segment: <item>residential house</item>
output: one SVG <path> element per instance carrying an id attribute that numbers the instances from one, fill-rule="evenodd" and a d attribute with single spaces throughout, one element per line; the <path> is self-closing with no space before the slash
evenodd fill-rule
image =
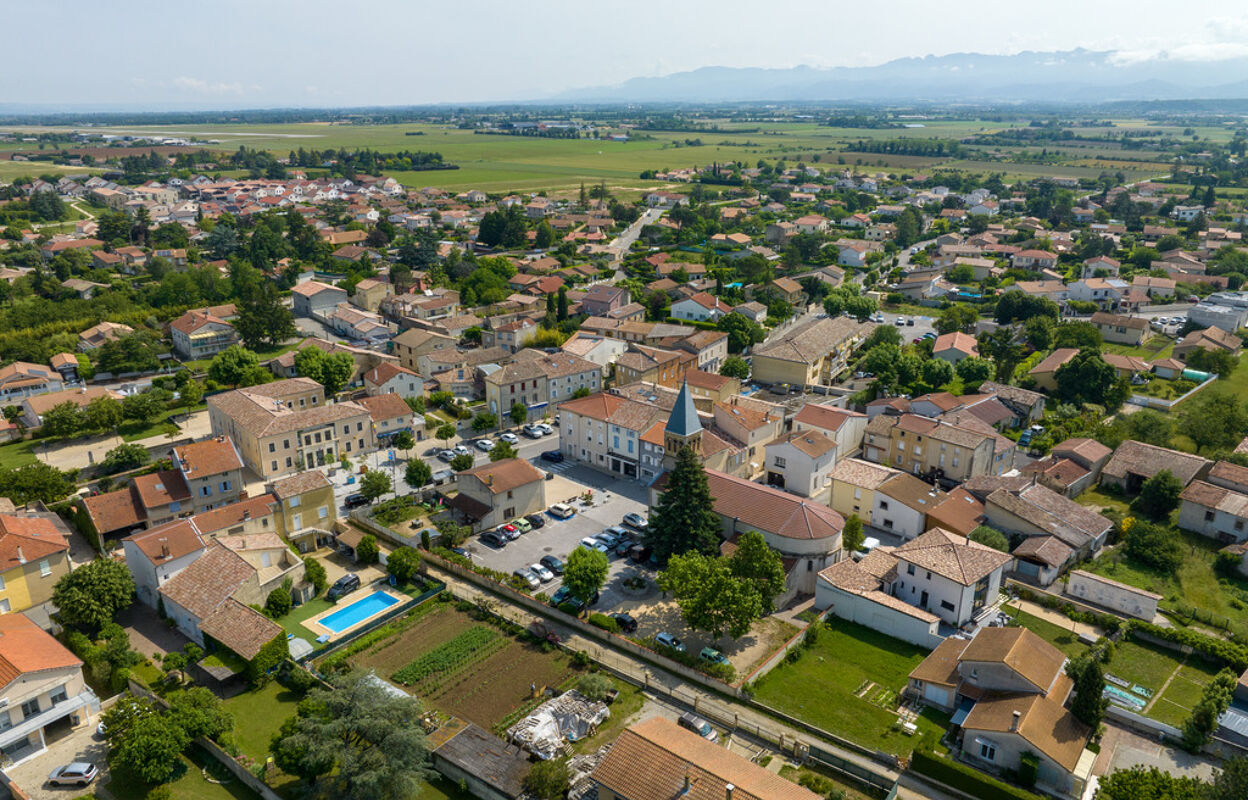
<path id="1" fill-rule="evenodd" d="M 978 391 L 982 394 L 990 394 L 999 402 L 1008 408 L 1015 416 L 1016 421 L 1015 427 L 1036 422 L 1043 418 L 1047 398 L 1044 394 L 1013 386 L 1001 384 L 991 381 L 987 381 L 981 384 Z"/>
<path id="2" fill-rule="evenodd" d="M 1118 277 L 1121 265 L 1118 260 L 1102 255 L 1084 260 L 1081 267 L 1080 278 L 1101 278 Z"/>
<path id="3" fill-rule="evenodd" d="M 1126 316 L 1104 312 L 1096 312 L 1092 316 L 1090 321 L 1100 332 L 1104 341 L 1112 343 L 1140 346 L 1149 335 L 1148 319 Z"/>
<path id="4" fill-rule="evenodd" d="M 762 384 L 786 383 L 794 386 L 831 385 L 846 368 L 851 351 L 876 327 L 871 323 L 860 323 L 848 317 L 833 317 L 812 320 L 796 326 L 780 335 L 754 346 L 752 353 L 752 378 Z"/>
<path id="5" fill-rule="evenodd" d="M 717 403 L 726 403 L 733 397 L 739 394 L 741 386 L 739 379 L 698 369 L 689 369 L 684 377 L 698 410 L 704 412 L 711 410 Z"/>
<path id="6" fill-rule="evenodd" d="M 971 493 L 960 487 L 956 487 L 933 506 L 927 510 L 926 528 L 939 527 L 956 534 L 967 536 L 984 522 L 984 505 Z"/>
<path id="7" fill-rule="evenodd" d="M 1195 479 L 1182 491 L 1178 522 L 1179 527 L 1217 540 L 1223 544 L 1231 544 L 1248 540 L 1248 494 L 1226 486 Z M 1244 468 L 1228 464 L 1238 470 L 1244 470 Z"/>
<path id="8" fill-rule="evenodd" d="M 345 290 L 318 281 L 310 280 L 295 285 L 292 289 L 293 309 L 296 316 L 303 317 L 323 316 L 333 311 L 337 306 L 348 302 L 348 296 Z"/>
<path id="9" fill-rule="evenodd" d="M 764 288 L 774 293 L 776 297 L 794 306 L 801 306 L 805 299 L 805 294 L 800 284 L 791 278 L 781 277 L 770 281 Z"/>
<path id="10" fill-rule="evenodd" d="M 414 440 L 418 442 L 425 440 L 424 417 L 413 412 L 402 397 L 395 393 L 386 393 L 358 398 L 355 402 L 367 409 L 371 418 L 373 431 L 379 447 L 393 446 L 391 439 L 404 430 L 412 435 Z"/>
<path id="11" fill-rule="evenodd" d="M 1132 278 L 1132 289 L 1143 292 L 1155 301 L 1163 301 L 1173 297 L 1176 291 L 1176 280 L 1169 278 L 1162 278 L 1143 275 L 1137 275 Z"/>
<path id="12" fill-rule="evenodd" d="M 1218 327 L 1211 327 L 1207 329 L 1192 331 L 1176 344 L 1172 352 L 1173 357 L 1181 361 L 1186 361 L 1189 354 L 1195 350 L 1200 349 L 1212 352 L 1225 352 L 1234 355 L 1238 355 L 1243 345 L 1242 340 L 1237 336 Z"/>
<path id="13" fill-rule="evenodd" d="M 36 756 L 47 748 L 49 741 L 63 737 L 67 730 L 83 730 L 94 724 L 100 711 L 100 701 L 86 683 L 82 671 L 83 662 L 58 641 L 22 613 L 0 614 L 0 692 L 6 701 L 0 712 L 0 751 L 6 760 L 6 769 Z"/>
<path id="14" fill-rule="evenodd" d="M 593 362 L 569 353 L 561 352 L 550 354 L 534 350 L 522 350 L 512 361 L 489 373 L 484 379 L 486 404 L 491 413 L 504 417 L 519 403 L 528 409 L 529 418 L 539 418 L 545 416 L 562 402 L 571 399 L 577 391 L 595 392 L 600 389 L 602 381 L 602 369 Z"/>
<path id="15" fill-rule="evenodd" d="M 1011 466 L 1014 444 L 978 420 L 974 423 L 964 420 L 959 424 L 907 413 L 898 416 L 880 414 L 867 423 L 863 451 L 866 460 L 884 464 L 947 484 L 955 484 L 977 475 L 1000 475 Z"/>
<path id="16" fill-rule="evenodd" d="M 596 364 L 602 369 L 604 378 L 608 375 L 610 367 L 629 345 L 621 339 L 593 334 L 585 331 L 575 331 L 561 346 L 561 351 L 583 358 Z"/>
<path id="17" fill-rule="evenodd" d="M 524 459 L 514 458 L 482 464 L 458 474 L 458 494 L 448 499 L 448 505 L 455 510 L 477 531 L 491 528 L 526 514 L 542 512 L 547 506 L 545 495 L 545 474 Z"/>
<path id="18" fill-rule="evenodd" d="M 903 473 L 885 465 L 870 462 L 855 458 L 847 458 L 839 461 L 829 473 L 831 488 L 831 507 L 844 517 L 857 516 L 866 523 L 870 523 L 872 512 L 876 505 L 874 492 L 882 485 L 892 478 Z"/>
<path id="19" fill-rule="evenodd" d="M 1029 249 L 1014 253 L 1011 258 L 1011 267 L 1037 271 L 1054 268 L 1057 264 L 1058 255 L 1048 251 Z"/>
<path id="20" fill-rule="evenodd" d="M 869 520 L 864 520 L 874 527 L 893 533 L 907 540 L 916 538 L 926 530 L 927 515 L 944 499 L 944 494 L 931 485 L 907 473 L 898 472 L 874 488 L 872 505 Z"/>
<path id="21" fill-rule="evenodd" d="M 1101 483 L 1116 486 L 1128 494 L 1136 494 L 1144 482 L 1163 470 L 1167 470 L 1185 486 L 1194 480 L 1203 479 L 1208 475 L 1213 465 L 1212 461 L 1195 455 L 1132 440 L 1126 440 L 1120 444 L 1102 470 Z"/>
<path id="22" fill-rule="evenodd" d="M 566 401 L 560 407 L 559 439 L 560 449 L 566 459 L 630 478 L 650 481 L 662 471 L 662 453 L 653 455 L 643 464 L 641 436 L 664 420 L 669 409 L 665 409 L 656 402 L 645 402 L 629 399 L 612 392 L 598 392 L 585 397 Z"/>
<path id="23" fill-rule="evenodd" d="M 104 321 L 83 331 L 79 335 L 78 349 L 85 352 L 99 348 L 109 341 L 116 341 L 135 332 L 129 325 Z"/>
<path id="24" fill-rule="evenodd" d="M 699 292 L 689 297 L 671 304 L 671 315 L 678 319 L 697 321 L 709 321 L 714 322 L 732 312 L 732 307 L 706 292 Z"/>
<path id="25" fill-rule="evenodd" d="M 122 395 L 101 386 L 73 388 L 27 397 L 18 404 L 22 410 L 21 420 L 25 427 L 32 430 L 41 427 L 43 423 L 43 415 L 55 407 L 67 402 L 72 403 L 80 408 L 84 408 L 94 400 L 105 397 L 120 400 Z"/>
<path id="26" fill-rule="evenodd" d="M 818 800 L 819 795 L 785 779 L 718 744 L 711 742 L 663 717 L 656 716 L 625 728 L 606 755 L 592 771 L 590 778 L 599 800 L 668 800 L 686 797 L 691 800 Z"/>
<path id="27" fill-rule="evenodd" d="M 536 337 L 539 327 L 536 321 L 528 317 L 521 316 L 483 331 L 482 343 L 484 347 L 500 347 L 509 352 L 517 352 L 523 348 Z"/>
<path id="28" fill-rule="evenodd" d="M 860 453 L 868 417 L 864 414 L 818 403 L 809 403 L 802 406 L 792 420 L 794 431 L 815 430 L 834 440 L 837 447 L 837 462 Z"/>
<path id="29" fill-rule="evenodd" d="M 1026 466 L 1022 471 L 1024 475 L 1035 474 L 1039 482 L 1053 490 L 1072 499 L 1096 483 L 1104 466 L 1114 451 L 1094 440 L 1086 438 L 1072 438 L 1062 442 L 1052 448 L 1049 455 Z"/>
<path id="30" fill-rule="evenodd" d="M 386 394 L 395 394 L 403 398 L 413 398 L 423 396 L 424 392 L 423 379 L 413 371 L 405 367 L 389 362 L 384 362 L 364 373 L 363 378 L 364 389 L 371 396 Z"/>
<path id="31" fill-rule="evenodd" d="M 615 363 L 618 383 L 625 384 L 640 382 L 654 383 L 671 388 L 676 388 L 685 378 L 688 371 L 697 368 L 697 355 L 680 350 L 672 350 L 632 343 L 625 352 L 618 356 Z"/>
<path id="32" fill-rule="evenodd" d="M 344 455 L 354 457 L 376 448 L 369 410 L 354 402 L 327 403 L 320 383 L 304 378 L 292 378 L 215 395 L 208 399 L 209 417 L 214 434 L 228 436 L 235 444 L 245 464 L 261 478 L 272 478 L 309 467 L 337 463 Z"/>
<path id="33" fill-rule="evenodd" d="M 611 312 L 621 308 L 630 302 L 630 297 L 628 288 L 603 284 L 599 284 L 590 288 L 581 301 L 581 312 L 593 316 L 607 316 Z"/>
<path id="34" fill-rule="evenodd" d="M 1129 284 L 1120 279 L 1112 278 L 1084 278 L 1070 283 L 1067 287 L 1067 296 L 1069 300 L 1074 301 L 1095 303 L 1100 309 L 1110 309 L 1117 308 L 1130 290 Z"/>
<path id="35" fill-rule="evenodd" d="M 20 361 L 16 361 L 0 368 L 0 401 L 9 406 L 26 398 L 53 392 L 60 392 L 64 387 L 65 378 L 55 365 L 43 365 Z M 76 374 L 77 363 L 75 359 L 74 365 Z"/>
<path id="36" fill-rule="evenodd" d="M 408 328 L 392 339 L 392 351 L 399 359 L 401 365 L 405 368 L 428 377 L 426 373 L 421 373 L 419 367 L 419 358 L 435 351 L 453 349 L 456 344 L 455 338 L 419 328 Z"/>
<path id="37" fill-rule="evenodd" d="M 366 278 L 357 283 L 351 302 L 360 309 L 370 312 L 377 312 L 380 307 L 382 301 L 393 293 L 393 287 L 389 282 L 373 278 Z"/>
<path id="38" fill-rule="evenodd" d="M 170 323 L 170 335 L 175 353 L 185 361 L 208 359 L 240 341 L 238 335 L 229 322 L 204 310 L 191 310 Z"/>
<path id="39" fill-rule="evenodd" d="M 816 431 L 805 431 L 794 431 L 765 445 L 765 463 L 767 484 L 804 497 L 824 496 L 827 491 L 828 475 L 836 461 L 836 442 Z"/>
<path id="40" fill-rule="evenodd" d="M 0 615 L 21 612 L 50 601 L 55 583 L 71 571 L 69 540 L 72 534 L 65 522 L 56 514 L 48 512 L 15 511 L 9 503 L 9 510 L 0 512 Z"/>
<path id="41" fill-rule="evenodd" d="M 935 340 L 932 353 L 933 357 L 947 361 L 955 365 L 966 358 L 979 357 L 976 338 L 961 332 L 954 332 L 940 335 Z"/>
<path id="42" fill-rule="evenodd" d="M 1028 376 L 1033 378 L 1035 388 L 1050 392 L 1055 391 L 1057 387 L 1056 376 L 1058 369 L 1075 358 L 1080 351 L 1076 348 L 1057 348 L 1029 371 Z"/>

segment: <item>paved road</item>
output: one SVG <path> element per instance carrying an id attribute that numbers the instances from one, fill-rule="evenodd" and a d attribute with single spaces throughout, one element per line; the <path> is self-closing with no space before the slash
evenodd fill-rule
<path id="1" fill-rule="evenodd" d="M 616 266 L 616 270 L 611 280 L 617 282 L 624 279 L 626 275 L 620 265 L 624 256 L 629 252 L 632 245 L 638 238 L 642 229 L 647 225 L 652 224 L 662 216 L 664 209 L 651 208 L 646 210 L 643 214 L 608 245 L 613 253 L 612 261 Z"/>

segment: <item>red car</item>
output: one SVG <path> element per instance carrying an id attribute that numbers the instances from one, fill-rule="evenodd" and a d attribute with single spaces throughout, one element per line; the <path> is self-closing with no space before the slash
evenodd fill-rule
<path id="1" fill-rule="evenodd" d="M 503 534 L 507 540 L 514 540 L 520 537 L 520 531 L 516 526 L 509 524 L 503 524 L 497 529 L 499 533 Z"/>

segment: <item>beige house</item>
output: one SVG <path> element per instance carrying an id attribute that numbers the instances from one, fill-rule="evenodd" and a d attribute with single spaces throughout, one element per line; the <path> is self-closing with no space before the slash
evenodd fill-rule
<path id="1" fill-rule="evenodd" d="M 828 475 L 835 463 L 837 447 L 835 441 L 816 431 L 794 431 L 770 443 L 765 446 L 766 484 L 806 497 L 822 497 L 828 494 Z"/>
<path id="2" fill-rule="evenodd" d="M 453 337 L 417 328 L 409 328 L 401 333 L 392 340 L 393 353 L 398 357 L 401 365 L 406 368 L 420 374 L 419 359 L 423 356 L 438 350 L 451 349 L 455 347 L 456 341 Z"/>
<path id="3" fill-rule="evenodd" d="M 470 523 L 475 531 L 489 529 L 521 516 L 544 511 L 546 506 L 544 473 L 522 458 L 512 458 L 480 465 L 457 474 L 459 492 L 447 502 Z"/>
<path id="4" fill-rule="evenodd" d="M 865 459 L 919 475 L 925 475 L 946 483 L 958 483 L 977 475 L 1001 475 L 1012 463 L 1014 443 L 998 434 L 988 426 L 972 427 L 907 413 L 899 416 L 879 414 L 867 423 L 863 450 Z"/>
<path id="5" fill-rule="evenodd" d="M 901 472 L 885 465 L 870 462 L 855 458 L 848 458 L 838 462 L 829 474 L 831 486 L 831 507 L 846 518 L 852 515 L 856 515 L 865 522 L 869 522 L 871 512 L 875 505 L 874 492 L 887 481 Z"/>
<path id="6" fill-rule="evenodd" d="M 1090 321 L 1100 332 L 1104 341 L 1114 343 L 1140 346 L 1149 335 L 1149 327 L 1148 320 L 1140 317 L 1131 317 L 1105 312 L 1096 312 L 1092 316 Z"/>
<path id="7" fill-rule="evenodd" d="M 827 405 L 808 403 L 801 408 L 793 418 L 793 429 L 798 431 L 815 430 L 831 438 L 837 443 L 837 461 L 856 455 L 860 452 L 868 419 L 867 415 Z"/>
<path id="8" fill-rule="evenodd" d="M 860 323 L 846 316 L 812 320 L 754 347 L 752 358 L 752 376 L 755 381 L 765 384 L 778 384 L 785 383 L 796 386 L 829 385 L 846 368 L 850 352 L 876 327 L 871 323 Z"/>
<path id="9" fill-rule="evenodd" d="M 207 402 L 213 434 L 230 436 L 247 467 L 264 479 L 302 470 L 306 467 L 333 464 L 345 456 L 352 457 L 375 450 L 376 442 L 369 410 L 354 402 L 326 403 L 322 385 L 307 378 L 293 378 L 215 395 Z"/>
<path id="10" fill-rule="evenodd" d="M 0 693 L 7 701 L 0 711 L 0 752 L 12 766 L 45 751 L 49 739 L 60 738 L 68 731 L 92 725 L 100 710 L 100 701 L 84 681 L 81 661 L 52 636 L 40 628 L 22 613 L 0 614 Z"/>
<path id="11" fill-rule="evenodd" d="M 1034 380 L 1036 389 L 1051 392 L 1057 390 L 1056 375 L 1059 368 L 1073 359 L 1079 352 L 1077 348 L 1058 348 L 1048 355 L 1038 364 L 1029 371 L 1028 375 Z"/>
<path id="12" fill-rule="evenodd" d="M 377 311 L 382 301 L 394 291 L 390 283 L 373 278 L 366 278 L 357 284 L 351 300 L 352 304 L 366 311 L 373 312 Z"/>
<path id="13" fill-rule="evenodd" d="M 548 354 L 535 350 L 522 350 L 508 363 L 488 374 L 484 379 L 486 404 L 490 412 L 505 418 L 517 402 L 528 408 L 528 418 L 540 418 L 554 412 L 560 403 L 571 399 L 577 390 L 598 391 L 602 383 L 601 367 L 593 362 L 570 353 L 561 352 Z"/>

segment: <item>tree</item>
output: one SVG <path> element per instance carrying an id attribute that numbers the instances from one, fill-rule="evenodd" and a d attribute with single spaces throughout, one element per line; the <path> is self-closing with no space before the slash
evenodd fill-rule
<path id="1" fill-rule="evenodd" d="M 997 530 L 988 526 L 980 525 L 970 532 L 969 539 L 997 550 L 1008 553 L 1009 551 L 1009 542 L 1007 538 L 1004 534 Z"/>
<path id="2" fill-rule="evenodd" d="M 955 371 L 953 366 L 950 362 L 937 358 L 932 358 L 923 362 L 921 373 L 923 381 L 933 387 L 940 387 L 949 383 L 954 379 Z"/>
<path id="3" fill-rule="evenodd" d="M 137 443 L 123 443 L 108 451 L 101 463 L 101 468 L 105 474 L 113 474 L 137 468 L 148 462 L 150 457 L 147 448 Z"/>
<path id="4" fill-rule="evenodd" d="M 851 514 L 846 520 L 842 532 L 842 550 L 847 553 L 859 552 L 863 546 L 865 539 L 862 520 L 855 514 Z"/>
<path id="5" fill-rule="evenodd" d="M 1100 778 L 1098 790 L 1096 796 L 1097 800 L 1206 800 L 1205 785 L 1195 778 L 1171 774 L 1156 767 L 1137 765 L 1129 769 L 1118 769 Z M 1238 799 L 1245 795 L 1230 795 Z"/>
<path id="6" fill-rule="evenodd" d="M 897 328 L 891 325 L 880 325 L 875 328 L 867 339 L 863 342 L 862 347 L 863 351 L 868 351 L 882 344 L 887 344 L 899 347 L 903 344 L 902 337 Z"/>
<path id="7" fill-rule="evenodd" d="M 719 370 L 719 375 L 735 378 L 742 380 L 748 379 L 750 372 L 750 364 L 745 359 L 738 356 L 728 356 L 724 361 Z"/>
<path id="8" fill-rule="evenodd" d="M 568 555 L 563 577 L 563 584 L 571 594 L 588 604 L 597 594 L 605 582 L 609 569 L 609 562 L 606 554 L 583 546 L 578 546 Z"/>
<path id="9" fill-rule="evenodd" d="M 268 615 L 276 619 L 286 615 L 290 610 L 293 603 L 289 589 L 284 584 L 275 588 L 268 594 L 265 604 L 265 610 Z"/>
<path id="10" fill-rule="evenodd" d="M 682 617 L 693 629 L 707 631 L 715 640 L 726 634 L 738 639 L 748 632 L 753 621 L 762 616 L 763 604 L 758 593 L 752 585 L 735 577 L 726 559 L 691 551 L 675 554 L 670 558 L 665 569 L 658 577 L 659 586 L 666 592 L 672 593 L 681 608 Z"/>
<path id="11" fill-rule="evenodd" d="M 935 323 L 936 331 L 942 334 L 965 331 L 974 326 L 978 318 L 978 314 L 974 307 L 963 303 L 955 303 L 942 310 Z"/>
<path id="12" fill-rule="evenodd" d="M 436 437 L 444 442 L 444 446 L 449 445 L 449 441 L 457 435 L 457 427 L 453 424 L 448 422 L 440 425 L 435 432 Z"/>
<path id="13" fill-rule="evenodd" d="M 521 425 L 528 419 L 528 408 L 524 403 L 517 401 L 512 406 L 509 413 L 510 419 L 514 425 Z"/>
<path id="14" fill-rule="evenodd" d="M 721 317 L 716 324 L 717 330 L 728 334 L 728 348 L 730 353 L 737 354 L 754 344 L 761 342 L 765 339 L 765 333 L 760 326 L 743 315 L 735 311 Z"/>
<path id="15" fill-rule="evenodd" d="M 849 296 L 845 301 L 845 311 L 855 318 L 860 322 L 864 322 L 873 314 L 878 310 L 878 304 L 876 300 L 872 298 L 860 295 Z"/>
<path id="16" fill-rule="evenodd" d="M 1214 777 L 1211 785 L 1207 786 L 1205 800 L 1240 800 L 1248 796 L 1248 758 L 1242 757 L 1229 758 L 1223 762 L 1222 768 Z"/>
<path id="17" fill-rule="evenodd" d="M 237 387 L 243 384 L 249 374 L 254 370 L 259 368 L 259 357 L 253 352 L 238 345 L 234 345 L 215 355 L 209 365 L 207 373 L 209 378 L 219 384 Z"/>
<path id="18" fill-rule="evenodd" d="M 1233 692 L 1237 682 L 1237 674 L 1228 668 L 1220 671 L 1205 688 L 1202 696 L 1183 725 L 1182 732 L 1182 746 L 1190 752 L 1197 752 L 1209 742 L 1218 726 L 1218 718 L 1225 712 L 1231 701 Z"/>
<path id="19" fill-rule="evenodd" d="M 406 453 L 412 449 L 416 443 L 415 439 L 411 432 L 407 430 L 401 430 L 391 438 L 391 445 L 396 449 Z"/>
<path id="20" fill-rule="evenodd" d="M 63 471 L 42 462 L 26 465 L 17 469 L 0 469 L 0 496 L 10 498 L 16 505 L 24 505 L 34 501 L 38 501 L 49 504 L 62 500 L 77 489 L 76 482 L 78 471 L 74 469 Z"/>
<path id="21" fill-rule="evenodd" d="M 496 414 L 485 412 L 481 412 L 474 417 L 470 425 L 473 432 L 480 433 L 498 427 L 498 419 Z"/>
<path id="22" fill-rule="evenodd" d="M 763 615 L 770 614 L 773 609 L 773 599 L 784 590 L 786 581 L 785 571 L 779 554 L 767 545 L 763 536 L 756 531 L 748 531 L 739 536 L 737 549 L 729 560 L 729 567 L 733 576 L 750 584 L 758 595 Z"/>
<path id="23" fill-rule="evenodd" d="M 469 454 L 464 453 L 455 455 L 450 463 L 450 467 L 457 472 L 461 472 L 472 468 L 474 464 L 473 456 Z"/>
<path id="24" fill-rule="evenodd" d="M 419 552 L 416 548 L 404 546 L 396 549 L 387 557 L 386 571 L 401 583 L 406 583 L 412 580 L 421 570 L 421 557 Z"/>
<path id="25" fill-rule="evenodd" d="M 377 544 L 376 537 L 371 534 L 368 534 L 362 537 L 356 549 L 356 557 L 357 561 L 363 564 L 373 564 L 378 562 L 380 552 Z"/>
<path id="26" fill-rule="evenodd" d="M 327 395 L 335 395 L 347 385 L 355 371 L 355 362 L 350 353 L 345 352 L 327 353 L 312 345 L 298 351 L 295 356 L 295 371 L 298 376 L 308 378 L 322 384 Z"/>
<path id="27" fill-rule="evenodd" d="M 567 295 L 567 286 L 560 286 L 557 291 L 556 306 L 556 320 L 561 323 L 569 318 L 569 303 Z"/>
<path id="28" fill-rule="evenodd" d="M 234 716 L 211 690 L 204 687 L 193 687 L 173 694 L 169 697 L 170 708 L 168 712 L 172 721 L 192 740 L 201 737 L 214 738 L 234 729 Z"/>
<path id="29" fill-rule="evenodd" d="M 266 279 L 261 279 L 242 294 L 237 303 L 237 318 L 234 322 L 235 329 L 245 345 L 253 349 L 265 346 L 276 346 L 298 334 L 292 311 L 285 306 L 274 282 Z M 263 226 L 258 230 L 268 230 Z"/>
<path id="30" fill-rule="evenodd" d="M 1099 727 L 1109 701 L 1103 698 L 1105 683 L 1104 675 L 1099 659 L 1092 656 L 1086 656 L 1070 663 L 1068 671 L 1074 682 L 1074 695 L 1070 709 L 1075 717 L 1094 730 Z"/>
<path id="31" fill-rule="evenodd" d="M 566 759 L 550 759 L 543 761 L 538 761 L 531 766 L 524 780 L 524 787 L 528 792 L 541 800 L 559 800 L 564 797 L 570 783 L 570 777 Z"/>
<path id="32" fill-rule="evenodd" d="M 1047 316 L 1056 321 L 1060 318 L 1060 310 L 1057 304 L 1048 298 L 1033 296 L 1020 291 L 1005 291 L 998 299 L 995 311 L 995 318 L 998 323 L 1007 324 L 1016 321 L 1022 321 L 1037 316 Z"/>
<path id="33" fill-rule="evenodd" d="M 508 442 L 502 440 L 498 440 L 491 449 L 488 455 L 490 461 L 494 462 L 503 460 L 516 458 L 518 455 L 516 448 Z"/>
<path id="34" fill-rule="evenodd" d="M 707 553 L 716 552 L 721 539 L 721 524 L 713 509 L 714 503 L 700 459 L 691 448 L 683 447 L 676 454 L 675 465 L 669 474 L 666 488 L 655 506 L 644 536 L 646 544 L 661 563 L 665 563 L 672 555 L 692 551 Z"/>
<path id="35" fill-rule="evenodd" d="M 314 686 L 299 705 L 297 715 L 286 721 L 269 745 L 277 767 L 314 785 L 320 795 L 351 800 L 405 800 L 420 793 L 423 780 L 431 774 L 427 766 L 428 756 L 418 705 L 412 698 L 396 697 L 365 673 L 330 676 L 330 689 Z"/>
<path id="36" fill-rule="evenodd" d="M 1184 549 L 1180 540 L 1176 538 L 1168 528 L 1129 518 L 1132 522 L 1128 528 L 1124 519 L 1125 536 L 1123 550 L 1128 558 L 1162 573 L 1175 573 L 1184 562 Z"/>
<path id="37" fill-rule="evenodd" d="M 94 431 L 109 431 L 114 429 L 121 423 L 123 416 L 121 401 L 106 395 L 93 400 L 82 410 L 81 417 L 84 429 Z"/>
<path id="38" fill-rule="evenodd" d="M 160 784 L 170 779 L 180 764 L 180 755 L 190 741 L 185 731 L 166 714 L 148 713 L 133 720 L 110 754 L 110 763 L 149 784 Z"/>
<path id="39" fill-rule="evenodd" d="M 1173 510 L 1179 506 L 1181 493 L 1184 487 L 1181 481 L 1168 470 L 1163 469 L 1143 482 L 1135 504 L 1139 511 L 1150 518 L 1156 520 L 1166 519 Z"/>
<path id="40" fill-rule="evenodd" d="M 45 436 L 56 438 L 66 438 L 74 436 L 81 432 L 84 426 L 82 414 L 78 405 L 72 401 L 67 400 L 54 406 L 42 415 L 42 430 Z"/>
<path id="41" fill-rule="evenodd" d="M 1207 390 L 1183 405 L 1180 417 L 1179 429 L 1193 440 L 1199 448 L 1206 450 L 1228 449 L 1234 447 L 1243 437 L 1248 428 L 1248 412 L 1235 394 L 1220 388 L 1216 391 Z"/>
<path id="42" fill-rule="evenodd" d="M 381 470 L 369 470 L 362 478 L 360 484 L 360 493 L 371 502 L 381 496 L 392 491 L 393 487 L 391 476 Z"/>
<path id="43" fill-rule="evenodd" d="M 435 522 L 435 527 L 440 535 L 442 545 L 446 547 L 457 547 L 472 534 L 471 526 L 461 525 L 448 517 L 444 517 Z"/>
<path id="44" fill-rule="evenodd" d="M 538 225 L 535 230 L 535 246 L 539 249 L 546 249 L 552 246 L 555 241 L 555 232 L 548 220 L 543 219 Z"/>
<path id="45" fill-rule="evenodd" d="M 418 459 L 413 459 L 408 462 L 405 469 L 405 481 L 411 487 L 417 488 L 427 485 L 432 479 L 432 470 L 430 466 L 422 460 Z"/>
<path id="46" fill-rule="evenodd" d="M 1085 321 L 1072 321 L 1053 327 L 1050 345 L 1056 348 L 1067 348 L 1071 347 L 1081 349 L 1087 348 L 1100 349 L 1103 343 L 1103 338 L 1098 328 L 1089 322 Z"/>
<path id="47" fill-rule="evenodd" d="M 316 557 L 310 555 L 303 558 L 303 562 L 305 566 L 305 577 L 313 586 L 315 594 L 319 594 L 324 591 L 328 584 L 328 578 L 327 573 L 324 567 Z"/>
<path id="48" fill-rule="evenodd" d="M 959 361 L 955 367 L 955 371 L 965 384 L 977 384 L 992 379 L 994 372 L 994 364 L 985 358 L 973 356 Z"/>
<path id="49" fill-rule="evenodd" d="M 1056 394 L 1061 402 L 1078 406 L 1091 403 L 1104 406 L 1109 411 L 1116 410 L 1126 399 L 1130 389 L 1125 378 L 1119 378 L 1115 369 L 1104 360 L 1098 350 L 1085 348 L 1056 370 L 1055 379 L 1057 387 Z"/>
<path id="50" fill-rule="evenodd" d="M 164 392 L 149 391 L 125 396 L 120 402 L 120 416 L 125 419 L 134 421 L 146 426 L 151 424 L 165 411 L 165 406 L 160 396 Z"/>
<path id="51" fill-rule="evenodd" d="M 97 631 L 113 620 L 116 613 L 131 603 L 135 590 L 135 585 L 128 569 L 122 562 L 107 558 L 100 558 L 83 565 L 61 577 L 55 585 L 52 598 L 63 622 L 90 631 Z"/>

